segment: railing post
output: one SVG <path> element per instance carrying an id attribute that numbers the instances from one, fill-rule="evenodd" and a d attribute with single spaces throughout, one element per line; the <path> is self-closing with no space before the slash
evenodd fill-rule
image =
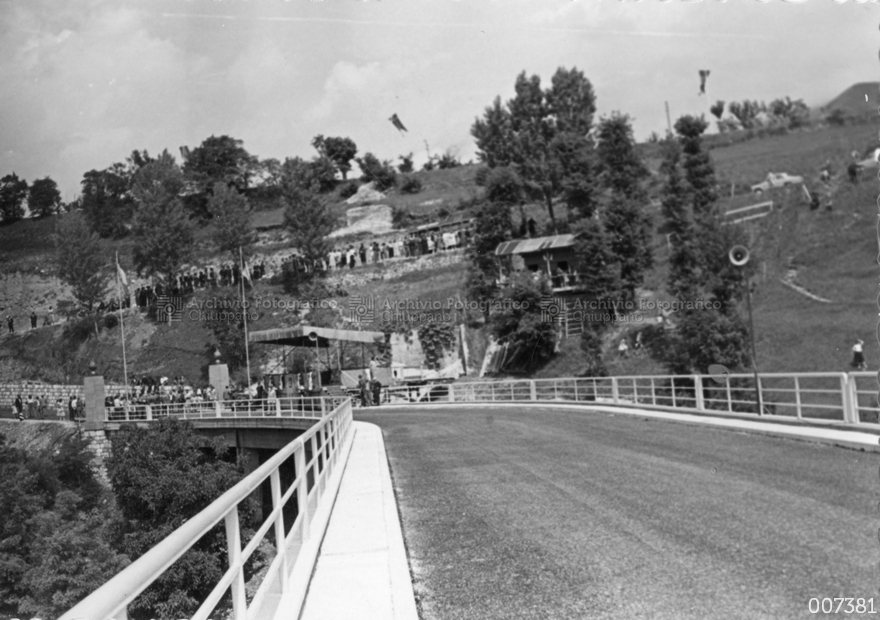
<path id="1" fill-rule="evenodd" d="M 238 507 L 236 504 L 225 517 L 225 525 L 229 567 L 235 569 L 236 575 L 230 587 L 231 588 L 234 620 L 246 620 L 247 614 L 247 606 L 243 568 L 241 558 L 241 543 L 239 526 Z"/>
<path id="2" fill-rule="evenodd" d="M 529 382 L 530 386 L 530 397 L 531 401 L 536 401 L 537 399 L 536 388 L 536 384 L 534 380 L 530 380 Z"/>
<path id="3" fill-rule="evenodd" d="M 574 380 L 574 398 L 575 402 L 579 402 L 578 389 L 578 380 L 576 377 Z"/>
<path id="4" fill-rule="evenodd" d="M 849 375 L 846 373 L 841 373 L 840 381 L 842 396 L 843 418 L 844 422 L 852 424 L 857 423 L 857 415 L 853 401 Z"/>
<path id="5" fill-rule="evenodd" d="M 308 480 L 306 466 L 306 456 L 305 443 L 304 441 L 296 455 L 295 464 L 296 472 L 299 477 L 299 483 L 296 493 L 297 497 L 298 513 L 301 519 L 302 540 L 303 544 L 310 536 L 310 527 L 308 509 Z"/>
<path id="6" fill-rule="evenodd" d="M 799 420 L 803 419 L 802 418 L 802 411 L 800 389 L 799 378 L 796 374 L 794 377 L 794 384 L 796 404 L 796 415 Z"/>
<path id="7" fill-rule="evenodd" d="M 696 403 L 696 408 L 701 411 L 705 410 L 704 409 L 703 388 L 701 375 L 694 375 L 694 384 Z"/>
<path id="8" fill-rule="evenodd" d="M 282 417 L 282 415 L 281 398 L 276 397 L 275 401 L 275 407 L 276 411 L 275 412 L 277 417 Z"/>
<path id="9" fill-rule="evenodd" d="M 274 526 L 276 542 L 276 552 L 281 558 L 281 565 L 280 569 L 281 573 L 281 589 L 282 593 L 286 592 L 288 587 L 288 563 L 286 553 L 283 510 L 279 510 Z M 280 507 L 282 495 L 281 490 L 279 469 L 275 469 L 270 475 L 272 502 L 273 509 Z"/>
<path id="10" fill-rule="evenodd" d="M 449 402 L 455 402 L 455 396 L 454 389 L 452 384 L 449 384 L 448 389 L 448 394 Z"/>
<path id="11" fill-rule="evenodd" d="M 152 421 L 153 419 L 152 413 L 152 409 L 151 405 L 145 405 L 146 420 L 148 421 Z"/>
<path id="12" fill-rule="evenodd" d="M 727 412 L 732 413 L 732 402 L 731 397 L 730 380 L 730 376 L 725 377 L 726 392 L 728 408 Z"/>
<path id="13" fill-rule="evenodd" d="M 219 399 L 215 401 L 215 409 L 216 417 L 221 417 L 222 413 L 222 401 Z"/>
<path id="14" fill-rule="evenodd" d="M 675 380 L 675 376 L 672 376 L 670 380 L 672 399 L 672 407 L 675 408 L 677 407 L 676 399 Z"/>
<path id="15" fill-rule="evenodd" d="M 618 381 L 616 377 L 611 377 L 612 387 L 612 402 L 617 403 L 619 402 L 619 396 Z"/>

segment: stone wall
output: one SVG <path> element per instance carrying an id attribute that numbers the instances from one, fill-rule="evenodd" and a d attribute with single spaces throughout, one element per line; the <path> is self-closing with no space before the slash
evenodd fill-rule
<path id="1" fill-rule="evenodd" d="M 100 480 L 105 483 L 109 483 L 106 471 L 106 459 L 111 455 L 111 443 L 108 432 L 101 430 L 94 430 L 92 431 L 82 430 L 83 436 L 90 440 L 89 448 L 95 456 L 94 469 Z"/>

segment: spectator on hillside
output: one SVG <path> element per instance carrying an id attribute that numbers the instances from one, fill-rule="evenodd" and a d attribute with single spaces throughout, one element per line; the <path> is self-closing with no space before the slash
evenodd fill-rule
<path id="1" fill-rule="evenodd" d="M 851 162 L 847 169 L 849 180 L 851 183 L 856 184 L 858 183 L 858 178 L 859 168 L 856 162 Z"/>
<path id="2" fill-rule="evenodd" d="M 38 319 L 36 314 L 33 310 L 30 316 L 31 330 L 32 328 L 32 330 L 37 328 Z"/>
<path id="3" fill-rule="evenodd" d="M 37 410 L 37 403 L 32 394 L 29 394 L 27 401 L 27 417 L 30 419 L 35 419 Z"/>
<path id="4" fill-rule="evenodd" d="M 626 358 L 628 351 L 628 346 L 625 338 L 622 338 L 619 345 L 618 349 L 619 357 Z"/>
<path id="5" fill-rule="evenodd" d="M 8 334 L 9 333 L 11 334 L 14 333 L 14 319 L 11 315 L 7 317 Z"/>
<path id="6" fill-rule="evenodd" d="M 358 250 L 358 253 L 360 257 L 360 261 L 362 265 L 365 265 L 367 261 L 367 252 L 365 247 L 363 243 L 361 243 Z"/>
<path id="7" fill-rule="evenodd" d="M 15 399 L 13 405 L 16 417 L 22 422 L 24 418 L 24 406 L 20 393 Z"/>
<path id="8" fill-rule="evenodd" d="M 376 356 L 371 356 L 371 360 L 369 363 L 369 372 L 368 379 L 375 380 L 376 376 L 376 369 L 378 366 L 378 362 L 375 357 Z"/>
<path id="9" fill-rule="evenodd" d="M 68 402 L 68 411 L 69 417 L 71 421 L 75 420 L 78 409 L 78 400 L 75 394 L 71 394 L 70 398 Z"/>
<path id="10" fill-rule="evenodd" d="M 63 399 L 60 397 L 55 400 L 55 416 L 60 419 L 64 419 L 64 408 Z"/>
<path id="11" fill-rule="evenodd" d="M 44 419 L 47 407 L 47 400 L 45 396 L 37 396 L 37 409 L 39 419 Z"/>
<path id="12" fill-rule="evenodd" d="M 867 366 L 864 358 L 863 347 L 864 341 L 858 338 L 856 342 L 852 347 L 853 359 L 850 366 L 859 370 L 867 370 Z"/>
<path id="13" fill-rule="evenodd" d="M 358 396 L 360 403 L 360 407 L 367 407 L 367 383 L 364 379 L 363 375 L 358 375 Z"/>

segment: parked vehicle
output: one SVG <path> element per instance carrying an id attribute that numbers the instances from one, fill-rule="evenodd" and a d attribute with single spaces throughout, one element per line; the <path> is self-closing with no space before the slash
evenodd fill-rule
<path id="1" fill-rule="evenodd" d="M 803 184 L 803 177 L 799 176 L 791 175 L 787 173 L 774 173 L 770 172 L 767 176 L 765 180 L 757 184 L 751 186 L 751 190 L 756 194 L 761 194 L 769 189 L 798 184 Z"/>

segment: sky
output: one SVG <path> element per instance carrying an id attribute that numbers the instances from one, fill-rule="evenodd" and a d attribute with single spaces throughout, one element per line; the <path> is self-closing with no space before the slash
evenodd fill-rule
<path id="1" fill-rule="evenodd" d="M 196 146 L 211 135 L 228 135 L 243 141 L 248 152 L 261 158 L 313 157 L 312 138 L 316 135 L 352 137 L 359 149 L 393 161 L 412 151 L 419 167 L 430 154 L 449 152 L 463 161 L 477 158 L 469 127 L 497 95 L 509 100 L 518 73 L 537 74 L 546 85 L 558 67 L 578 67 L 594 85 L 599 118 L 617 110 L 632 117 L 637 139 L 666 131 L 665 101 L 674 120 L 682 114 L 705 114 L 714 100 L 767 100 L 788 96 L 818 107 L 854 83 L 880 80 L 880 5 L 874 2 L 717 0 L 702 1 L 509 0 L 0 0 L 0 176 L 13 171 L 30 182 L 48 175 L 57 181 L 66 201 L 77 196 L 83 173 L 122 161 L 135 149 L 157 154 L 166 148 L 179 159 L 179 146 Z M 710 70 L 706 95 L 698 95 L 700 69 Z M 387 120 L 395 112 L 409 131 L 401 133 Z"/>

